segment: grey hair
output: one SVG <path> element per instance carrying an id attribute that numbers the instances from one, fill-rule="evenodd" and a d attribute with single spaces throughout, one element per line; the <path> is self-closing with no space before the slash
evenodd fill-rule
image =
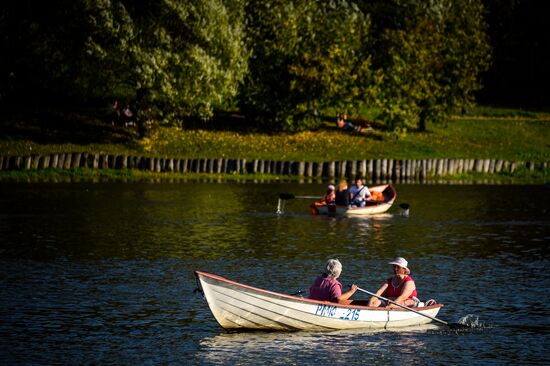
<path id="1" fill-rule="evenodd" d="M 337 259 L 329 259 L 326 264 L 325 273 L 326 275 L 334 278 L 338 277 L 341 273 L 342 269 L 342 265 L 340 261 Z"/>

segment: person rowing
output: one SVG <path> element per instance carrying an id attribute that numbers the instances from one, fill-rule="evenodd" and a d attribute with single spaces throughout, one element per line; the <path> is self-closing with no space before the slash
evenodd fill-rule
<path id="1" fill-rule="evenodd" d="M 314 282 L 310 288 L 309 299 L 324 301 L 328 301 L 341 304 L 349 304 L 353 302 L 349 298 L 357 291 L 357 287 L 354 283 L 349 290 L 343 293 L 342 292 L 342 284 L 337 280 L 341 273 L 342 269 L 342 265 L 338 259 L 330 259 L 326 262 L 324 273 L 316 278 Z"/>
<path id="2" fill-rule="evenodd" d="M 417 292 L 415 283 L 410 274 L 411 273 L 408 267 L 408 263 L 403 257 L 397 257 L 387 264 L 393 265 L 394 276 L 388 278 L 384 284 L 377 290 L 376 295 L 378 296 L 382 296 L 398 304 L 410 307 L 414 307 L 418 305 L 419 301 L 417 297 Z M 370 298 L 368 306 L 377 307 L 399 308 L 400 307 L 374 296 Z"/>

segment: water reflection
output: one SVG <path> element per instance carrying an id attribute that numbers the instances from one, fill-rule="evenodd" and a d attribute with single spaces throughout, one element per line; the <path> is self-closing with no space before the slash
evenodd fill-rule
<path id="1" fill-rule="evenodd" d="M 336 364 L 340 363 L 351 355 L 355 355 L 359 349 L 372 355 L 384 356 L 389 349 L 399 348 L 402 355 L 424 352 L 429 345 L 425 342 L 425 334 L 443 334 L 440 326 L 430 324 L 398 330 L 351 330 L 331 332 L 266 332 L 224 333 L 211 337 L 205 337 L 200 342 L 201 360 L 207 363 L 238 363 L 245 354 L 252 364 L 256 360 L 265 359 L 265 354 L 269 354 L 272 362 L 281 364 L 289 361 L 284 356 L 290 354 L 294 355 L 291 359 L 295 361 L 297 357 L 305 360 L 314 358 L 322 354 L 325 361 Z"/>

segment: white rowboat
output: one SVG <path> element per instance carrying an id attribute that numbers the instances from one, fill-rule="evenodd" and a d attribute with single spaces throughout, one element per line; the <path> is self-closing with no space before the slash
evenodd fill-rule
<path id="1" fill-rule="evenodd" d="M 393 204 L 397 196 L 395 189 L 391 185 L 382 185 L 369 188 L 370 193 L 374 197 L 379 197 L 379 200 L 372 200 L 367 202 L 365 207 L 354 207 L 335 205 L 328 205 L 315 202 L 310 206 L 312 214 L 316 215 L 320 214 L 325 215 L 329 214 L 332 215 L 352 215 L 350 216 L 380 214 L 386 212 Z"/>
<path id="2" fill-rule="evenodd" d="M 423 325 L 432 321 L 429 317 L 435 317 L 443 305 L 439 304 L 413 309 L 425 316 L 403 309 L 376 308 L 364 306 L 344 305 L 329 302 L 312 300 L 265 290 L 242 284 L 208 273 L 197 271 L 195 273 L 200 288 L 215 318 L 222 328 L 229 330 L 249 329 L 254 330 L 316 330 L 377 329 Z"/>

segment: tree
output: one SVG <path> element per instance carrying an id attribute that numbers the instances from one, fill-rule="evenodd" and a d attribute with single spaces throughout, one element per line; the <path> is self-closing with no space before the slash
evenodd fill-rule
<path id="1" fill-rule="evenodd" d="M 241 108 L 250 116 L 271 127 L 286 130 L 298 130 L 315 127 L 319 122 L 317 111 L 328 106 L 346 106 L 364 98 L 364 94 L 369 92 L 371 83 L 370 60 L 356 57 L 368 34 L 369 21 L 356 6 L 345 1 L 320 2 L 312 0 L 299 0 L 293 1 L 269 0 L 260 2 L 250 2 L 247 7 L 247 27 L 249 48 L 253 50 L 249 63 L 249 71 L 240 98 Z"/>
<path id="2" fill-rule="evenodd" d="M 406 30 L 397 29 L 388 29 L 381 35 L 381 41 L 385 43 L 385 57 L 387 61 L 381 68 L 376 70 L 376 79 L 378 88 L 376 102 L 381 111 L 380 117 L 385 121 L 388 129 L 401 128 L 416 129 L 427 114 L 434 116 L 442 110 L 434 101 L 441 92 L 441 86 L 437 81 L 437 74 L 442 68 L 441 61 L 438 56 L 438 50 L 441 46 L 442 38 L 433 28 L 433 24 L 427 20 L 418 24 L 408 26 Z"/>
<path id="3" fill-rule="evenodd" d="M 143 109 L 155 109 L 165 118 L 167 114 L 175 117 L 190 116 L 211 117 L 214 107 L 233 97 L 246 71 L 248 54 L 243 44 L 243 3 L 238 0 L 231 1 L 213 0 L 198 1 L 170 0 L 121 1 L 109 0 L 58 0 L 40 5 L 23 1 L 11 1 L 3 19 L 15 18 L 23 25 L 3 28 L 12 37 L 3 44 L 15 45 L 15 62 L 9 67 L 26 76 L 18 88 L 33 88 L 43 81 L 40 94 L 45 95 L 52 89 L 57 90 L 59 99 L 69 96 L 93 100 L 110 100 L 117 98 L 134 101 Z M 28 61 L 19 67 L 18 61 Z"/>
<path id="4" fill-rule="evenodd" d="M 362 4 L 363 10 L 372 16 L 374 35 L 371 48 L 373 52 L 373 66 L 375 70 L 377 90 L 376 103 L 381 111 L 380 117 L 385 121 L 389 129 L 398 128 L 409 128 L 425 131 L 427 121 L 442 121 L 449 112 L 469 107 L 472 103 L 474 92 L 480 88 L 479 75 L 489 67 L 489 47 L 482 16 L 483 8 L 480 0 L 439 0 L 427 2 L 418 0 L 381 0 Z"/>

